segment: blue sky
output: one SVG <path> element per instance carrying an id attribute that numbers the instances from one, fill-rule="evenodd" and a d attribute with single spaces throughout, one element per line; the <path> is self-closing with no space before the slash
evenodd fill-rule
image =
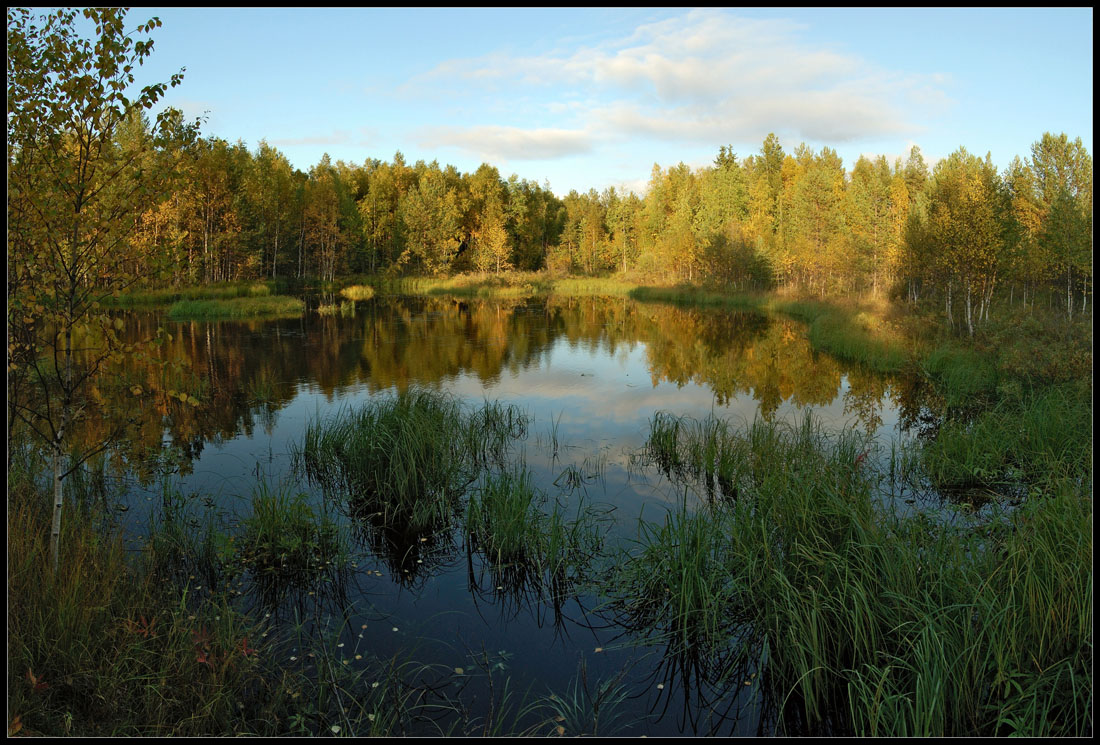
<path id="1" fill-rule="evenodd" d="M 720 145 L 732 144 L 739 156 L 757 152 L 766 133 L 774 131 L 788 152 L 800 144 L 835 147 L 849 169 L 860 154 L 904 155 L 916 143 L 931 162 L 963 146 L 1003 167 L 1048 131 L 1079 137 L 1092 153 L 1093 9 L 612 9 L 139 9 L 128 15 L 128 28 L 156 15 L 164 25 L 153 34 L 156 50 L 140 74 L 142 83 L 160 81 L 186 66 L 184 82 L 164 99 L 191 116 L 207 113 L 203 132 L 254 146 L 263 138 L 286 154 L 294 166 L 307 171 L 326 152 L 336 161 L 390 160 L 400 149 L 408 162 L 437 160 L 471 172 L 483 161 L 551 187 L 555 193 L 618 186 L 643 191 L 653 164 L 701 166 L 712 161 Z"/>

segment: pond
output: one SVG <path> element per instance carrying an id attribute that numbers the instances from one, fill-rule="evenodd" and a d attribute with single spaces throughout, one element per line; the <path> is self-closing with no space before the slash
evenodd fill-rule
<path id="1" fill-rule="evenodd" d="M 170 323 L 163 353 L 193 372 L 200 406 L 143 406 L 128 457 L 135 466 L 157 452 L 159 466 L 172 465 L 171 490 L 187 497 L 192 516 L 207 511 L 228 525 L 247 515 L 257 483 L 290 484 L 345 527 L 356 520 L 301 470 L 298 457 L 308 426 L 409 389 L 446 391 L 471 412 L 492 401 L 513 406 L 526 417 L 509 448 L 509 462 L 524 465 L 534 487 L 570 514 L 587 504 L 599 521 L 605 555 L 637 545 L 639 519 L 659 523 L 669 509 L 706 499 L 702 488 L 659 468 L 645 453 L 652 421 L 659 412 L 702 420 L 712 415 L 737 425 L 762 420 L 800 422 L 808 411 L 829 433 L 851 428 L 880 444 L 870 457 L 886 460 L 892 443 L 904 438 L 921 413 L 913 382 L 874 374 L 812 350 L 801 323 L 751 312 L 688 308 L 616 298 L 457 299 L 450 297 L 377 296 L 329 314 L 316 313 L 317 297 L 299 320 Z M 772 734 L 766 691 L 752 685 L 753 669 L 739 670 L 737 682 L 708 680 L 707 664 L 675 658 L 660 644 L 646 644 L 646 630 L 624 624 L 591 582 L 556 601 L 522 583 L 508 584 L 452 525 L 446 535 L 420 536 L 416 547 L 377 540 L 377 531 L 352 524 L 351 563 L 333 593 L 289 585 L 272 597 L 248 598 L 272 618 L 272 634 L 290 640 L 293 629 L 325 634 L 352 668 L 367 658 L 405 660 L 433 665 L 432 684 L 475 713 L 488 710 L 506 688 L 518 703 L 553 694 L 579 709 L 603 703 L 601 733 L 625 735 Z M 131 490 L 124 521 L 137 536 L 165 511 L 163 483 L 148 470 Z M 147 336 L 163 321 L 156 313 L 131 315 L 128 334 Z"/>

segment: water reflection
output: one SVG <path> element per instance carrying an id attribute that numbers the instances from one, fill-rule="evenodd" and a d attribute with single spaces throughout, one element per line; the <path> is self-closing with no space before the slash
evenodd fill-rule
<path id="1" fill-rule="evenodd" d="M 921 421 L 924 395 L 908 379 L 883 377 L 813 352 L 800 324 L 747 312 L 684 308 L 607 298 L 464 300 L 435 297 L 376 297 L 339 313 L 261 322 L 192 322 L 168 324 L 173 338 L 157 348 L 153 360 L 131 360 L 126 379 L 158 394 L 138 400 L 100 397 L 105 422 L 113 411 L 125 411 L 137 420 L 118 463 L 148 464 L 147 479 L 164 467 L 163 445 L 168 445 L 188 492 L 217 495 L 249 493 L 259 461 L 273 479 L 294 474 L 292 456 L 309 423 L 390 392 L 422 387 L 448 390 L 470 404 L 500 399 L 530 414 L 530 437 L 517 445 L 514 459 L 530 468 L 534 487 L 573 510 L 583 496 L 614 517 L 619 536 L 635 534 L 637 518 L 656 519 L 685 496 L 670 466 L 664 475 L 639 457 L 658 411 L 702 420 L 712 414 L 735 422 L 794 418 L 809 406 L 827 428 L 854 425 L 872 435 Z M 519 565 L 493 563 L 460 528 L 460 512 L 444 514 L 438 524 L 425 526 L 395 519 L 366 497 L 346 501 L 341 514 L 360 553 L 358 570 L 330 581 L 332 599 L 261 587 L 258 600 L 282 616 L 306 617 L 316 602 L 342 607 L 349 630 L 392 616 L 394 633 L 373 639 L 377 654 L 395 653 L 399 628 L 418 639 L 438 639 L 441 660 L 458 644 L 513 652 L 524 677 L 559 691 L 571 690 L 578 650 L 609 644 L 640 619 L 587 618 L 593 599 L 576 597 L 575 580 Z M 651 724 L 650 734 L 755 734 L 764 704 L 753 677 L 759 659 L 735 647 L 723 651 L 667 650 L 651 666 L 638 665 L 628 680 L 615 678 L 638 648 L 615 655 L 602 652 L 591 659 L 592 675 L 632 685 L 631 715 Z M 125 331 L 134 339 L 151 337 L 162 320 L 157 314 L 134 314 Z M 721 473 L 703 487 L 732 499 L 734 482 Z M 92 417 L 81 435 L 93 439 L 107 431 Z M 182 369 L 169 379 L 156 361 L 176 360 Z M 202 401 L 197 407 L 166 393 L 183 392 Z M 312 494 L 319 503 L 333 495 Z"/>
<path id="2" fill-rule="evenodd" d="M 640 304 L 625 299 L 567 298 L 500 300 L 460 300 L 432 297 L 380 297 L 357 304 L 355 315 L 308 315 L 295 319 L 260 322 L 190 322 L 169 324 L 172 335 L 146 364 L 133 359 L 127 378 L 155 392 L 170 388 L 192 392 L 203 404 L 194 408 L 162 394 L 138 402 L 103 400 L 103 416 L 86 422 L 87 438 L 101 436 L 113 409 L 135 414 L 137 421 L 127 445 L 135 461 L 156 453 L 167 440 L 185 464 L 198 458 L 207 444 L 260 435 L 276 440 L 286 440 L 278 418 L 307 389 L 325 403 L 416 385 L 446 387 L 471 398 L 490 396 L 528 404 L 541 422 L 558 417 L 566 428 L 617 442 L 628 428 L 635 438 L 645 429 L 636 425 L 654 411 L 723 408 L 736 418 L 770 420 L 810 406 L 832 424 L 852 423 L 869 432 L 896 425 L 899 412 L 906 425 L 919 422 L 921 392 L 912 390 L 914 382 L 877 375 L 813 352 L 799 324 L 753 313 Z M 155 314 L 133 315 L 126 331 L 132 340 L 152 337 L 161 319 Z M 167 382 L 157 360 L 181 361 L 184 377 Z"/>

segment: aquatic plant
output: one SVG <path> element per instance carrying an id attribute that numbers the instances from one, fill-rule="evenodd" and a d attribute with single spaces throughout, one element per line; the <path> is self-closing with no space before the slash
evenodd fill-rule
<path id="1" fill-rule="evenodd" d="M 372 286 L 363 284 L 356 284 L 344 288 L 340 290 L 340 295 L 352 301 L 359 301 L 371 299 L 375 294 L 375 290 Z"/>
<path id="2" fill-rule="evenodd" d="M 337 494 L 357 511 L 381 515 L 385 523 L 400 522 L 417 532 L 431 532 L 449 524 L 459 508 L 459 498 L 486 465 L 501 465 L 514 437 L 525 432 L 527 417 L 513 407 L 490 405 L 468 414 L 455 397 L 425 389 L 410 389 L 395 396 L 376 398 L 363 407 L 308 424 L 303 443 L 294 455 L 309 480 Z"/>
<path id="3" fill-rule="evenodd" d="M 251 511 L 240 523 L 241 532 L 236 541 L 237 560 L 252 573 L 255 583 L 282 588 L 288 585 L 305 586 L 325 581 L 349 562 L 347 540 L 336 522 L 309 504 L 308 495 L 296 491 L 286 482 L 272 488 L 262 479 L 254 489 L 251 500 Z"/>
<path id="4" fill-rule="evenodd" d="M 567 520 L 564 508 L 532 485 L 529 471 L 521 466 L 495 474 L 486 475 L 472 491 L 468 500 L 464 527 L 471 549 L 480 553 L 493 570 L 496 584 L 517 589 L 530 586 L 555 603 L 562 602 L 585 572 L 602 545 L 601 516 L 582 500 L 577 501 L 576 518 Z"/>

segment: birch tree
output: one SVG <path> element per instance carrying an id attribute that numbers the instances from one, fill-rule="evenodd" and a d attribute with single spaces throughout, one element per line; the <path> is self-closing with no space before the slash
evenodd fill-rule
<path id="1" fill-rule="evenodd" d="M 161 22 L 155 18 L 131 31 L 124 30 L 125 9 L 83 9 L 83 16 L 95 25 L 95 39 L 83 38 L 77 30 L 76 11 L 58 10 L 36 19 L 25 9 L 8 10 L 8 342 L 8 395 L 15 400 L 9 419 L 18 419 L 48 445 L 53 473 L 53 510 L 50 545 L 52 566 L 57 570 L 65 477 L 93 453 L 69 459 L 70 429 L 86 412 L 84 394 L 118 356 L 139 353 L 118 341 L 114 319 L 100 309 L 100 301 L 140 280 L 132 268 L 153 265 L 136 260 L 132 253 L 139 218 L 156 201 L 157 173 L 141 168 L 152 139 L 131 137 L 125 145 L 116 141 L 116 129 L 134 109 L 151 109 L 169 88 L 182 81 L 182 70 L 167 83 L 152 84 L 132 93 L 136 69 L 152 54 L 153 42 L 146 38 Z M 158 129 L 169 114 L 158 116 Z"/>

